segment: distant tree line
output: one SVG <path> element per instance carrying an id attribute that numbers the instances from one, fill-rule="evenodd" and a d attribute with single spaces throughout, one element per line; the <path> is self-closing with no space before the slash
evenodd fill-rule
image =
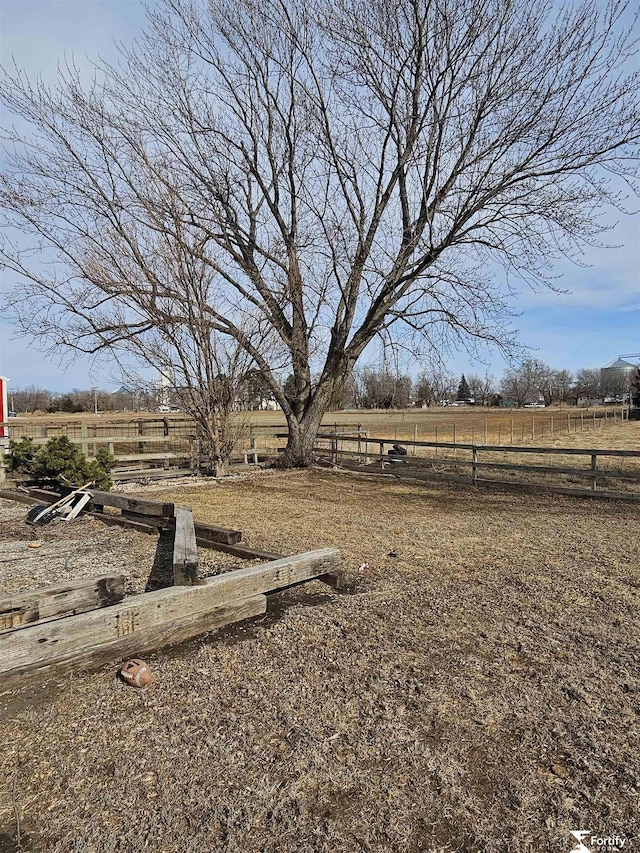
<path id="1" fill-rule="evenodd" d="M 488 373 L 469 373 L 458 377 L 443 367 L 424 368 L 414 379 L 407 373 L 369 366 L 352 372 L 334 390 L 328 407 L 333 410 L 348 408 L 365 409 L 402 409 L 411 406 L 427 407 L 450 404 L 455 402 L 480 406 L 498 406 L 507 402 L 520 407 L 528 403 L 561 404 L 577 404 L 579 400 L 599 401 L 612 400 L 634 402 L 640 393 L 640 368 L 635 375 L 613 374 L 603 379 L 600 369 L 556 370 L 536 359 L 526 359 L 521 364 L 507 369 L 499 379 Z M 154 388 L 120 389 L 115 392 L 89 389 L 58 393 L 31 385 L 10 390 L 10 407 L 18 413 L 43 412 L 84 413 L 93 411 L 96 405 L 100 412 L 133 411 L 156 411 L 161 402 L 188 410 L 180 388 L 167 389 L 161 392 Z M 250 370 L 229 384 L 227 397 L 236 410 L 253 410 L 276 407 L 268 385 L 257 370 Z M 294 378 L 290 375 L 284 382 L 285 393 L 294 393 Z M 216 381 L 220 384 L 225 377 L 218 376 Z"/>

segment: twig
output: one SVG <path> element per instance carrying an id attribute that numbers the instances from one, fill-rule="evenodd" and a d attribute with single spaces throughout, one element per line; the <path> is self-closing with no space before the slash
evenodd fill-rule
<path id="1" fill-rule="evenodd" d="M 16 797 L 17 775 L 17 770 L 14 770 L 12 792 L 12 802 L 14 815 L 16 823 L 16 840 L 18 849 L 22 849 L 21 839 L 20 816 Z"/>

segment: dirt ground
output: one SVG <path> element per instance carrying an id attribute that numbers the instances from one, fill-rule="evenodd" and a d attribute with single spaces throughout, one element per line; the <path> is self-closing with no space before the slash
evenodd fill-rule
<path id="1" fill-rule="evenodd" d="M 12 704 L 0 721 L 0 851 L 15 850 L 18 822 L 25 850 L 253 853 L 416 853 L 420 851 L 569 851 L 572 828 L 627 838 L 624 850 L 637 849 L 640 805 L 640 512 L 638 506 L 557 496 L 478 492 L 448 484 L 411 484 L 337 472 L 264 472 L 215 484 L 137 487 L 138 492 L 191 504 L 198 519 L 241 529 L 246 543 L 286 554 L 331 545 L 341 548 L 350 586 L 343 594 L 315 582 L 271 598 L 267 616 L 148 657 L 154 675 L 150 688 L 137 692 L 115 680 L 113 666 L 51 686 L 42 694 Z M 125 534 L 142 572 L 143 555 L 133 545 L 139 534 Z M 149 537 L 144 537 L 146 566 L 153 556 Z"/>

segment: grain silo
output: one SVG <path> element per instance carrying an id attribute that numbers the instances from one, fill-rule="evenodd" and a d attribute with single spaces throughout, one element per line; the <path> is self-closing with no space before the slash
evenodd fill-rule
<path id="1" fill-rule="evenodd" d="M 638 365 L 626 360 L 622 358 L 618 358 L 610 364 L 605 367 L 601 368 L 601 382 L 603 394 L 609 398 L 625 398 L 629 393 L 631 385 L 638 371 Z"/>

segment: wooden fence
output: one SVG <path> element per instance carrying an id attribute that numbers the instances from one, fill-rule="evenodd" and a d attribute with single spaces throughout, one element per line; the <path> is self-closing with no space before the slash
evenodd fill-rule
<path id="1" fill-rule="evenodd" d="M 169 470 L 173 474 L 187 473 L 197 467 L 198 449 L 193 420 L 186 416 L 119 419 L 107 416 L 100 419 L 74 418 L 64 421 L 44 418 L 36 421 L 17 418 L 0 425 L 9 427 L 11 439 L 30 437 L 37 446 L 45 444 L 51 437 L 65 435 L 89 457 L 94 456 L 100 447 L 105 447 L 116 460 L 115 478 L 121 481 L 132 478 L 162 476 Z M 516 418 L 501 417 L 497 423 L 490 417 L 483 419 L 481 412 L 468 412 L 457 419 L 440 419 L 434 423 L 411 423 L 412 410 L 406 410 L 406 423 L 390 425 L 394 440 L 413 447 L 432 445 L 445 448 L 449 442 L 459 449 L 468 446 L 510 445 L 563 434 L 594 430 L 628 419 L 626 407 L 601 408 L 589 411 L 573 411 L 565 413 L 531 410 L 530 417 L 521 410 Z M 277 457 L 283 425 L 246 424 L 245 432 L 238 444 L 235 461 L 249 463 Z M 336 422 L 328 424 L 325 419 L 324 429 L 346 440 L 351 437 L 361 441 L 366 434 L 361 423 Z M 0 484 L 3 480 L 2 454 L 0 447 Z"/>
<path id="2" fill-rule="evenodd" d="M 524 446 L 484 445 L 468 443 L 402 440 L 372 437 L 365 433 L 354 436 L 323 432 L 318 435 L 316 453 L 333 464 L 364 471 L 380 471 L 398 476 L 422 479 L 442 479 L 481 485 L 491 485 L 544 488 L 562 493 L 640 501 L 640 454 L 640 450 L 588 449 Z M 588 457 L 589 467 L 578 467 L 574 464 L 530 464 L 501 460 L 520 454 L 573 458 Z M 598 466 L 606 459 L 625 460 L 639 460 L 633 469 L 621 467 L 615 468 Z M 514 473 L 513 480 L 482 476 L 493 471 Z M 535 480 L 536 475 L 559 475 L 562 481 L 553 483 Z M 428 449 L 434 452 L 432 456 L 409 455 L 408 450 Z M 391 454 L 385 449 L 397 445 L 407 450 L 407 455 Z M 588 488 L 566 485 L 576 479 L 589 481 Z M 608 485 L 611 480 L 624 483 L 626 490 L 615 490 Z M 453 473 L 467 467 L 466 475 Z M 528 479 L 516 479 L 517 474 L 525 474 Z"/>

